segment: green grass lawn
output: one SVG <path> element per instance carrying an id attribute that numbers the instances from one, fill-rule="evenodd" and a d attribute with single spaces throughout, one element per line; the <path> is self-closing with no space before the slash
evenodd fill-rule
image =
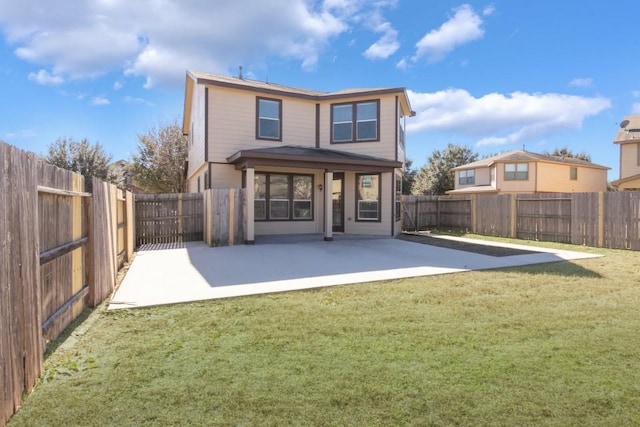
<path id="1" fill-rule="evenodd" d="M 621 426 L 640 425 L 640 253 L 562 246 L 607 255 L 602 258 L 491 271 L 472 272 L 134 310 L 94 311 L 47 357 L 44 378 L 11 421 L 9 426 L 172 425 L 328 425 L 494 425 Z"/>

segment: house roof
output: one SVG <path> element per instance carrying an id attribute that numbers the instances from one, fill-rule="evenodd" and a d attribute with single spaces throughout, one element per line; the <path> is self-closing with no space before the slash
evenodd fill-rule
<path id="1" fill-rule="evenodd" d="M 318 102 L 323 101 L 345 99 L 352 97 L 377 96 L 387 94 L 399 94 L 400 106 L 405 115 L 414 116 L 415 112 L 411 108 L 407 93 L 404 87 L 355 88 L 345 89 L 333 92 L 326 92 L 288 86 L 270 82 L 266 82 L 244 78 L 226 76 L 196 71 L 187 70 L 186 77 L 183 124 L 183 132 L 186 136 L 189 131 L 186 118 L 190 113 L 192 95 L 194 84 L 200 84 L 244 90 L 270 95 L 295 97 Z"/>
<path id="2" fill-rule="evenodd" d="M 637 175 L 634 175 L 619 179 L 611 182 L 611 186 L 618 187 L 619 185 L 638 180 L 640 183 L 640 174 L 635 174 Z"/>
<path id="3" fill-rule="evenodd" d="M 371 156 L 320 148 L 286 145 L 286 146 L 241 150 L 227 158 L 228 162 L 236 165 L 236 169 L 259 166 L 293 166 L 305 168 L 318 168 L 334 170 L 386 171 L 403 167 L 402 162 L 394 161 Z"/>
<path id="4" fill-rule="evenodd" d="M 535 153 L 522 150 L 516 150 L 503 153 L 451 169 L 454 170 L 465 170 L 485 167 L 489 167 L 496 163 L 515 162 L 527 162 L 531 161 L 573 165 L 601 169 L 610 169 L 609 167 L 597 164 L 580 159 L 567 157 L 561 157 Z"/>
<path id="5" fill-rule="evenodd" d="M 626 126 L 622 126 L 618 131 L 614 140 L 614 143 L 619 144 L 640 142 L 640 114 L 636 114 L 634 115 L 629 115 L 625 116 L 622 125 L 627 120 Z"/>

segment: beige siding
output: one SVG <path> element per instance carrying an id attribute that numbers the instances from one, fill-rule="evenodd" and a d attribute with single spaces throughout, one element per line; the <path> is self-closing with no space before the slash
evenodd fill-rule
<path id="1" fill-rule="evenodd" d="M 192 99 L 191 112 L 191 121 L 190 126 L 188 158 L 189 164 L 188 176 L 190 189 L 192 178 L 195 178 L 196 174 L 202 167 L 205 160 L 204 153 L 205 141 L 204 120 L 205 91 L 203 85 L 195 85 Z"/>
<path id="2" fill-rule="evenodd" d="M 296 98 L 281 97 L 273 98 L 282 100 L 282 141 L 256 140 L 256 94 L 248 91 L 238 90 L 216 87 L 209 87 L 209 160 L 213 162 L 225 162 L 227 158 L 242 149 L 264 148 L 285 145 L 315 146 L 315 102 L 303 100 Z"/>
<path id="3" fill-rule="evenodd" d="M 638 164 L 639 157 L 638 155 L 638 151 L 640 148 L 640 144 L 632 143 L 626 144 L 620 144 L 620 179 L 640 174 L 640 167 Z"/>
<path id="4" fill-rule="evenodd" d="M 235 169 L 234 165 L 224 164 L 211 164 L 211 188 L 219 189 L 238 188 L 242 188 L 242 171 Z"/>
<path id="5" fill-rule="evenodd" d="M 321 148 L 337 150 L 383 158 L 391 160 L 395 160 L 396 156 L 396 137 L 397 133 L 395 103 L 395 95 L 386 95 L 376 99 L 380 99 L 380 140 L 375 142 L 344 143 L 334 144 L 330 144 L 331 130 L 331 107 L 332 103 L 336 103 L 351 102 L 373 100 L 373 98 L 352 98 L 342 99 L 338 101 L 326 101 L 321 104 L 320 121 L 320 144 Z"/>
<path id="6" fill-rule="evenodd" d="M 606 191 L 607 187 L 607 171 L 603 169 L 599 169 L 583 167 L 577 167 L 577 180 L 570 180 L 570 173 L 571 165 L 556 164 L 539 162 L 537 165 L 537 191 L 542 192 L 595 192 Z"/>
<path id="7" fill-rule="evenodd" d="M 206 164 L 201 164 L 200 167 L 193 171 L 193 172 L 188 180 L 187 184 L 187 188 L 188 192 L 198 192 L 197 183 L 200 177 L 200 191 L 204 191 L 204 174 L 206 170 Z"/>

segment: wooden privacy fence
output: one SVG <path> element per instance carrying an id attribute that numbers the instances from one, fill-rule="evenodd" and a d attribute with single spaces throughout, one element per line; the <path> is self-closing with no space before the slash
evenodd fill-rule
<path id="1" fill-rule="evenodd" d="M 205 223 L 204 240 L 210 246 L 224 246 L 238 244 L 244 244 L 246 226 L 245 222 L 246 212 L 245 190 L 241 189 L 208 189 L 204 194 Z"/>
<path id="2" fill-rule="evenodd" d="M 136 236 L 136 245 L 139 247 L 146 244 L 167 244 L 203 240 L 203 193 L 168 193 L 166 194 L 135 194 Z"/>
<path id="3" fill-rule="evenodd" d="M 442 196 L 403 196 L 403 230 L 419 230 L 433 228 L 446 228 L 467 230 L 479 234 L 545 241 L 551 241 L 598 247 L 640 250 L 640 192 L 609 192 L 605 193 L 569 193 L 514 195 Z"/>
<path id="4" fill-rule="evenodd" d="M 42 372 L 43 355 L 48 341 L 55 339 L 86 306 L 95 306 L 104 300 L 114 290 L 119 256 L 123 259 L 130 259 L 133 249 L 132 199 L 130 193 L 124 194 L 114 186 L 97 180 L 93 181 L 93 195 L 83 192 L 84 178 L 80 175 L 51 166 L 34 155 L 0 142 L 0 426 L 4 424 L 20 405 L 23 393 L 31 391 Z M 117 201 L 119 197 L 124 206 L 119 229 Z"/>
<path id="5" fill-rule="evenodd" d="M 195 193 L 141 194 L 135 195 L 136 241 L 137 246 L 180 243 L 188 241 L 199 241 L 203 240 L 210 246 L 221 246 L 239 244 L 243 244 L 245 240 L 244 236 L 246 212 L 245 191 L 241 189 L 210 189 L 202 193 Z"/>

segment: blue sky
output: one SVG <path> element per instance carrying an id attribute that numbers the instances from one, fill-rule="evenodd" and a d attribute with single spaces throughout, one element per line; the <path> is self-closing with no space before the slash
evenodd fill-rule
<path id="1" fill-rule="evenodd" d="M 626 114 L 640 113 L 640 56 L 637 51 L 640 39 L 633 25 L 640 12 L 640 3 L 635 0 L 553 0 L 511 0 L 458 2 L 413 0 L 238 0 L 230 1 L 209 0 L 68 0 L 64 2 L 0 0 L 0 94 L 0 140 L 44 155 L 47 145 L 61 136 L 100 142 L 115 159 L 128 159 L 136 150 L 139 135 L 153 127 L 182 117 L 185 69 L 235 75 L 241 63 L 246 77 L 326 91 L 355 87 L 406 87 L 416 116 L 408 122 L 408 156 L 420 167 L 432 152 L 450 143 L 467 145 L 482 155 L 523 148 L 539 152 L 564 146 L 591 154 L 593 161 L 610 167 L 609 180 L 618 179 L 618 149 L 612 142 L 621 120 Z"/>

